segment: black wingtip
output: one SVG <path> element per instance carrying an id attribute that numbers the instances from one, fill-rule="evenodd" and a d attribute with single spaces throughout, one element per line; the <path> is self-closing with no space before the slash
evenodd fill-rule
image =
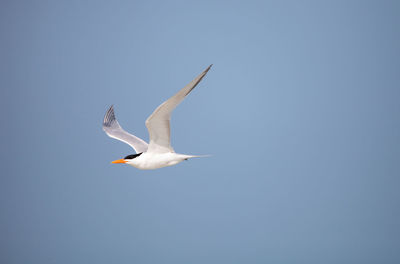
<path id="1" fill-rule="evenodd" d="M 104 117 L 103 122 L 103 127 L 107 127 L 111 126 L 111 124 L 115 119 L 114 109 L 114 105 L 111 105 L 107 111 Z"/>

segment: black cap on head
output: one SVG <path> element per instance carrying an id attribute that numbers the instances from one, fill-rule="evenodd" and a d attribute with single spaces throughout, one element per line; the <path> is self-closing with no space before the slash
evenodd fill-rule
<path id="1" fill-rule="evenodd" d="M 137 154 L 132 154 L 125 157 L 124 159 L 133 159 L 141 155 L 143 153 L 139 153 Z"/>

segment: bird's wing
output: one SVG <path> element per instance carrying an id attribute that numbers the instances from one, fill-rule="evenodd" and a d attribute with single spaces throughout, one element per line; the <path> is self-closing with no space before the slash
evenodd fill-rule
<path id="1" fill-rule="evenodd" d="M 211 65 L 192 81 L 173 96 L 159 106 L 149 117 L 146 121 L 146 126 L 149 132 L 150 140 L 148 152 L 155 152 L 159 153 L 170 152 L 175 152 L 171 146 L 170 141 L 170 120 L 172 112 L 176 107 L 196 86 L 208 72 L 212 65 Z"/>
<path id="2" fill-rule="evenodd" d="M 115 117 L 113 106 L 111 106 L 106 113 L 103 122 L 103 129 L 109 137 L 111 137 L 121 141 L 128 144 L 129 145 L 137 152 L 135 153 L 139 153 L 147 151 L 148 145 L 146 142 L 139 138 L 129 133 L 122 129 Z"/>

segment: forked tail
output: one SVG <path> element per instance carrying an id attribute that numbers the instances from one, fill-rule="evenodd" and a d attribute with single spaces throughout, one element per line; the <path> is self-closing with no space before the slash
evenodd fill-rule
<path id="1" fill-rule="evenodd" d="M 187 160 L 191 158 L 200 158 L 205 157 L 209 157 L 213 156 L 209 154 L 207 155 L 181 155 L 184 156 L 184 160 Z"/>

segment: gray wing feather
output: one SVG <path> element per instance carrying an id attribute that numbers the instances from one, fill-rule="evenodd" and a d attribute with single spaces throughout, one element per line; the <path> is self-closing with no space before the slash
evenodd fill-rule
<path id="1" fill-rule="evenodd" d="M 139 138 L 123 130 L 116 119 L 114 111 L 113 106 L 111 106 L 106 113 L 103 122 L 103 129 L 107 135 L 111 137 L 121 141 L 128 144 L 129 145 L 137 152 L 135 153 L 139 153 L 147 151 L 148 145 L 146 142 Z"/>
<path id="2" fill-rule="evenodd" d="M 159 106 L 154 111 L 146 121 L 146 126 L 149 132 L 150 140 L 148 152 L 175 152 L 171 146 L 170 141 L 170 123 L 171 113 L 196 86 L 200 82 L 210 69 L 212 65 L 211 65 L 177 93 Z"/>

